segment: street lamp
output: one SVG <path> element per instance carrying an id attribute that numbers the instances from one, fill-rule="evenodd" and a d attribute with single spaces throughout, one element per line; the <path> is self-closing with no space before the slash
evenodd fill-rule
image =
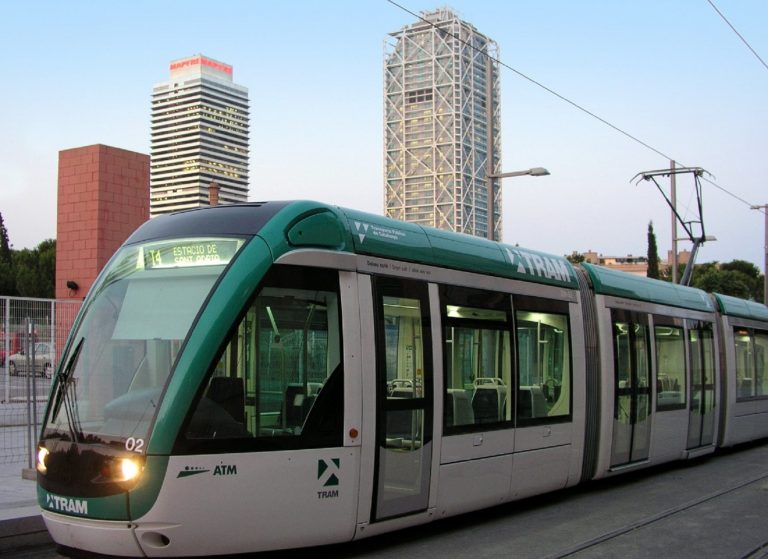
<path id="1" fill-rule="evenodd" d="M 488 180 L 488 229 L 487 236 L 489 240 L 494 240 L 494 216 L 495 212 L 493 190 L 493 183 L 492 179 L 497 179 L 521 176 L 545 176 L 551 174 L 546 168 L 540 167 L 534 167 L 529 169 L 517 171 L 495 174 L 489 172 L 486 176 Z"/>
<path id="2" fill-rule="evenodd" d="M 768 204 L 761 205 L 755 205 L 751 206 L 751 209 L 756 210 L 762 210 L 765 215 L 765 239 L 764 250 L 765 254 L 764 269 L 764 305 L 768 305 Z"/>
<path id="3" fill-rule="evenodd" d="M 521 176 L 529 175 L 532 176 L 541 176 L 550 175 L 550 172 L 546 168 L 540 167 L 535 167 L 525 170 L 517 171 L 505 173 L 497 174 L 489 174 L 487 178 L 503 178 Z"/>

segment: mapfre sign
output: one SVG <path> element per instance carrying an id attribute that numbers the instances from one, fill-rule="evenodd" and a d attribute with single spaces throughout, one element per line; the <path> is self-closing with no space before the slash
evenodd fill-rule
<path id="1" fill-rule="evenodd" d="M 233 72 L 232 66 L 201 56 L 199 56 L 172 62 L 170 65 L 171 72 L 202 65 L 231 75 Z"/>

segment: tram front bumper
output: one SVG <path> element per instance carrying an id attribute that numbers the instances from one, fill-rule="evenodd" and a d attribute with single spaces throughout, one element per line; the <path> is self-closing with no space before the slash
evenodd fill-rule
<path id="1" fill-rule="evenodd" d="M 43 510 L 42 514 L 45 524 L 53 539 L 57 544 L 67 547 L 107 555 L 134 557 L 142 557 L 146 555 L 137 542 L 134 531 L 134 525 L 127 521 L 116 521 L 96 520 L 69 516 Z"/>

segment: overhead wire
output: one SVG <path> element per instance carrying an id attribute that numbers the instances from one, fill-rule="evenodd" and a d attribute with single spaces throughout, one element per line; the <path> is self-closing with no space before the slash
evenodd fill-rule
<path id="1" fill-rule="evenodd" d="M 740 39 L 753 54 L 761 63 L 768 71 L 768 65 L 759 55 L 746 39 L 742 36 L 725 16 L 717 7 L 712 0 L 706 0 L 710 5 L 723 20 Z"/>
<path id="2" fill-rule="evenodd" d="M 542 89 L 580 111 L 597 120 L 610 128 L 669 161 L 677 161 L 677 160 L 600 116 L 552 89 L 535 79 L 490 54 L 453 33 L 439 27 L 419 14 L 412 11 L 393 0 L 386 0 L 387 2 L 445 34 L 449 35 L 461 43 L 487 57 L 494 62 L 511 71 L 520 77 Z M 701 177 L 707 182 L 728 195 L 750 207 L 754 205 L 711 180 Z"/>

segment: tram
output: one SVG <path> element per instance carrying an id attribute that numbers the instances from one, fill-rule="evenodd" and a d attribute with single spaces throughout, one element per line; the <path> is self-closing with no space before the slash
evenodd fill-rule
<path id="1" fill-rule="evenodd" d="M 756 303 L 586 265 L 574 266 L 561 257 L 313 202 L 299 201 L 221 206 L 158 217 L 141 226 L 108 263 L 87 296 L 57 368 L 43 424 L 37 458 L 38 499 L 48 531 L 65 552 L 160 557 L 231 554 L 327 544 L 358 539 L 666 462 L 701 456 L 722 447 L 768 436 L 768 308 Z"/>

